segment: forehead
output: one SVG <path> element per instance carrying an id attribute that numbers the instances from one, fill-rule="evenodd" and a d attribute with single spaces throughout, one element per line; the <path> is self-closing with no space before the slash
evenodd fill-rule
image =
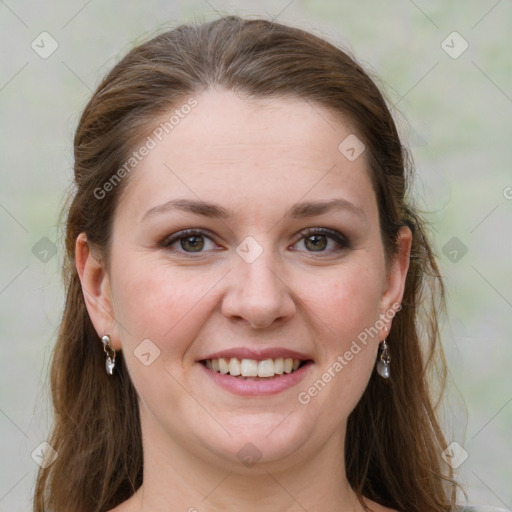
<path id="1" fill-rule="evenodd" d="M 364 151 L 357 159 L 349 159 L 344 152 L 344 142 L 355 136 L 348 121 L 321 106 L 296 97 L 284 97 L 248 99 L 231 91 L 208 90 L 194 97 L 195 107 L 181 110 L 179 105 L 158 120 L 149 136 L 152 148 L 131 174 L 120 204 L 128 202 L 137 210 L 147 209 L 157 203 L 178 197 L 229 202 L 234 207 L 249 209 L 264 205 L 269 209 L 278 204 L 296 203 L 302 197 L 311 201 L 325 196 L 336 197 L 340 195 L 367 207 L 373 206 L 368 201 L 373 192 Z"/>

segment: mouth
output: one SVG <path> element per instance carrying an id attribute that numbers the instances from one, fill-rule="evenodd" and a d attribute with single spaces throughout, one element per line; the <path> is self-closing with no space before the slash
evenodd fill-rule
<path id="1" fill-rule="evenodd" d="M 257 381 L 272 380 L 288 374 L 292 374 L 307 364 L 313 363 L 312 361 L 288 357 L 284 357 L 260 359 L 254 359 L 231 357 L 221 357 L 219 358 L 205 359 L 200 361 L 207 369 L 222 375 L 228 375 L 236 378 L 240 380 L 253 381 Z"/>

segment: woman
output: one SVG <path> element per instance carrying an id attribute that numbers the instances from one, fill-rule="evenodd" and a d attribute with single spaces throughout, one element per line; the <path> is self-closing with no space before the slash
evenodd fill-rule
<path id="1" fill-rule="evenodd" d="M 444 371 L 438 324 L 444 305 L 443 286 L 425 229 L 408 196 L 410 167 L 391 115 L 379 90 L 357 63 L 345 53 L 313 35 L 272 22 L 227 17 L 203 25 L 178 27 L 132 50 L 108 75 L 85 108 L 75 136 L 75 189 L 67 219 L 66 305 L 52 364 L 52 391 L 56 422 L 49 442 L 59 457 L 38 475 L 34 511 L 260 511 L 454 511 L 456 484 L 440 455 L 447 445 L 436 417 L 429 376 L 437 360 L 442 387 Z"/>

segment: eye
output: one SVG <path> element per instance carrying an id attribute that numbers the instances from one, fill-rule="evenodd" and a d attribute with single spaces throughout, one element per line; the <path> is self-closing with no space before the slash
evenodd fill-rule
<path id="1" fill-rule="evenodd" d="M 294 244 L 295 246 L 302 243 L 307 252 L 328 253 L 339 251 L 351 247 L 347 238 L 339 232 L 325 228 L 310 228 L 300 233 L 303 238 Z M 179 253 L 192 254 L 198 254 L 207 251 L 216 250 L 218 247 L 213 241 L 211 237 L 201 230 L 191 229 L 187 229 L 169 236 L 162 241 L 161 246 L 165 248 L 169 248 Z"/>
<path id="2" fill-rule="evenodd" d="M 305 231 L 300 233 L 303 237 L 296 244 L 302 243 L 308 252 L 320 252 L 327 253 L 341 250 L 345 248 L 349 248 L 350 244 L 347 238 L 339 232 L 325 228 L 310 228 Z"/>
<path id="3" fill-rule="evenodd" d="M 171 248 L 179 252 L 192 253 L 198 253 L 203 252 L 203 250 L 214 249 L 217 247 L 209 236 L 199 230 L 188 229 L 174 234 L 164 239 L 161 245 L 166 248 Z"/>

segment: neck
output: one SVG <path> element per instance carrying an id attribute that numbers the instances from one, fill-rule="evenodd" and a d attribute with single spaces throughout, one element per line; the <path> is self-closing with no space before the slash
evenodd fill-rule
<path id="1" fill-rule="evenodd" d="M 318 510 L 346 512 L 360 512 L 364 510 L 346 479 L 343 450 L 345 433 L 336 432 L 316 454 L 305 454 L 299 458 L 296 453 L 278 461 L 258 463 L 250 467 L 221 460 L 212 454 L 210 459 L 190 453 L 178 444 L 169 445 L 169 435 L 164 439 L 155 432 L 150 432 L 144 440 L 144 483 L 131 500 L 130 511 L 145 512 L 167 512 L 172 504 L 172 510 L 187 512 L 231 512 L 243 510 L 247 512 L 275 511 L 284 512 L 303 512 L 307 510 Z"/>

